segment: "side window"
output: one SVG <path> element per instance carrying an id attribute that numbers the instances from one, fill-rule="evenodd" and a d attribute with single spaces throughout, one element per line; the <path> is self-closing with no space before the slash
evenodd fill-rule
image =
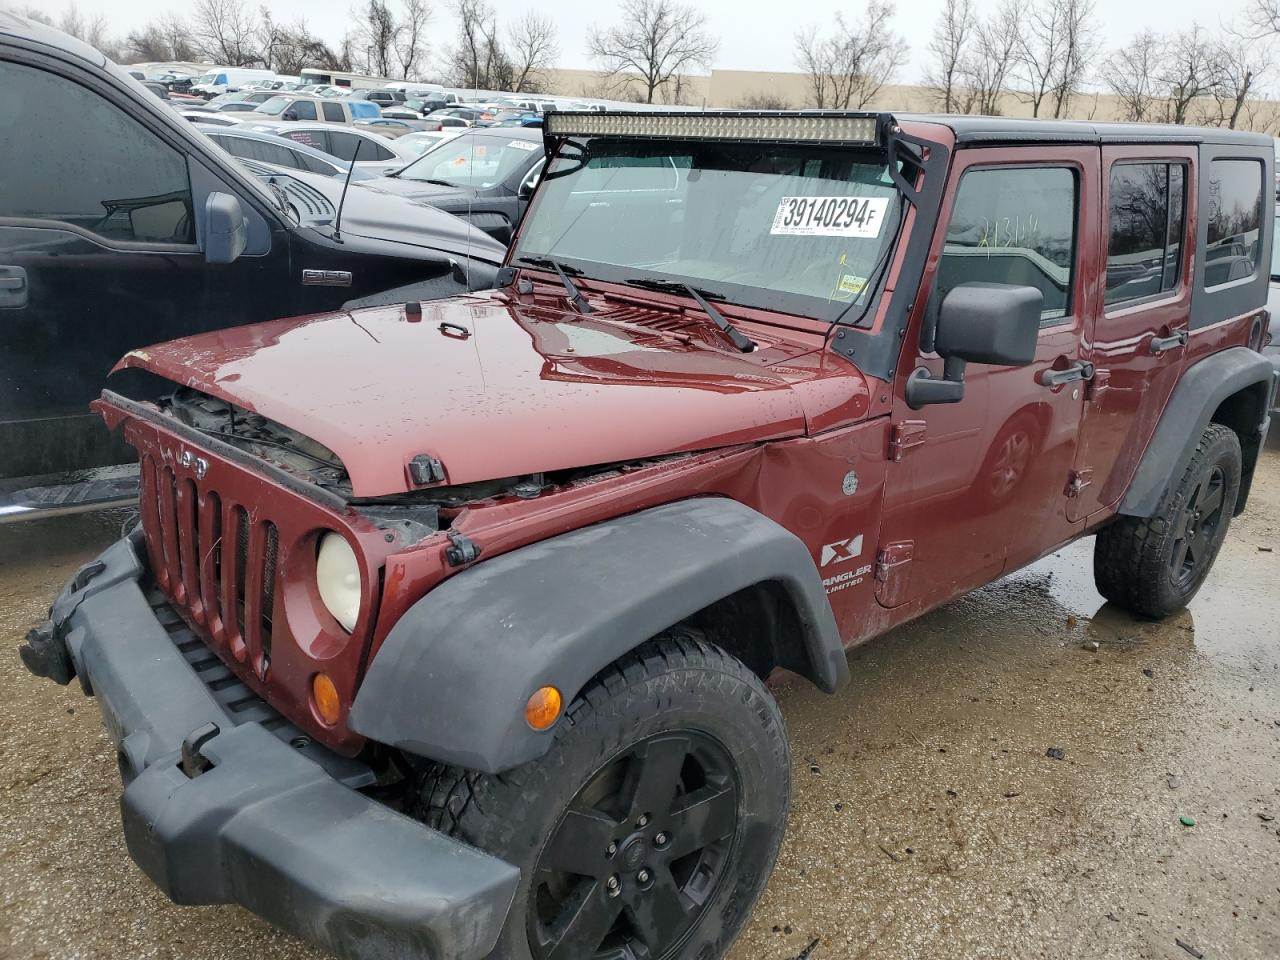
<path id="1" fill-rule="evenodd" d="M 1072 305 L 1070 299 L 1074 272 L 1077 183 L 1076 173 L 1068 167 L 1041 167 L 970 169 L 961 179 L 938 270 L 937 303 L 953 288 L 963 282 L 990 282 L 1037 287 L 1043 294 L 1042 323 L 1052 324 L 1069 315 Z"/>
<path id="2" fill-rule="evenodd" d="M 314 102 L 305 100 L 295 101 L 292 109 L 299 120 L 308 120 L 313 121 L 317 120 L 317 114 Z"/>
<path id="3" fill-rule="evenodd" d="M 1152 296 L 1174 289 L 1179 282 L 1185 226 L 1184 218 L 1186 169 L 1184 164 L 1124 162 L 1112 166 L 1109 179 L 1108 244 L 1105 303 L 1110 304 Z"/>
<path id="4" fill-rule="evenodd" d="M 283 135 L 294 142 L 309 146 L 327 153 L 331 153 L 330 144 L 331 132 L 324 130 L 291 130 L 286 128 Z"/>
<path id="5" fill-rule="evenodd" d="M 184 156 L 98 94 L 67 79 L 33 67 L 0 62 L 0 111 L 6 129 L 23 131 L 21 136 L 5 136 L 4 163 L 0 173 L 0 217 L 33 218 L 66 222 L 113 240 L 189 244 L 194 242 L 191 192 Z"/>
<path id="6" fill-rule="evenodd" d="M 338 131 L 329 131 L 329 146 L 326 152 L 344 161 L 352 161 L 358 141 L 357 137 L 349 133 Z M 361 150 L 361 159 L 371 159 L 368 149 L 364 146 Z"/>
<path id="7" fill-rule="evenodd" d="M 325 102 L 321 105 L 324 118 L 325 121 L 339 123 L 343 123 L 345 118 L 342 106 L 336 103 Z"/>
<path id="8" fill-rule="evenodd" d="M 1215 159 L 1210 164 L 1208 194 L 1204 208 L 1207 214 L 1207 235 L 1205 255 L 1205 287 L 1210 288 L 1254 276 L 1257 271 L 1261 243 L 1260 228 L 1262 220 L 1262 164 L 1256 160 L 1236 159 Z"/>
<path id="9" fill-rule="evenodd" d="M 383 145 L 366 140 L 360 154 L 361 161 L 367 160 L 388 161 L 397 159 L 397 155 Z"/>

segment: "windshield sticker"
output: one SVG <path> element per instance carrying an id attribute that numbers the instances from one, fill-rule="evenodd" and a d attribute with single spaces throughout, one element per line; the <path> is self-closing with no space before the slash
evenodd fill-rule
<path id="1" fill-rule="evenodd" d="M 823 236 L 865 238 L 879 237 L 889 202 L 889 198 L 828 197 L 816 196 L 812 197 L 783 197 L 779 202 L 770 233 L 774 235 Z"/>
<path id="2" fill-rule="evenodd" d="M 845 294 L 855 296 L 861 293 L 865 287 L 867 282 L 867 278 L 850 274 L 845 274 L 840 279 L 837 286 L 837 290 L 838 294 Z"/>
<path id="3" fill-rule="evenodd" d="M 508 142 L 507 146 L 525 151 L 534 151 L 540 148 L 541 144 L 534 142 L 518 140 Z"/>

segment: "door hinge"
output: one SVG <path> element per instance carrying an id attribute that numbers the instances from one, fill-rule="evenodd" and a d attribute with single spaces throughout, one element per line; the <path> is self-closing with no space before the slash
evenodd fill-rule
<path id="1" fill-rule="evenodd" d="M 1065 493 L 1067 497 L 1077 497 L 1088 486 L 1092 484 L 1093 480 L 1093 472 L 1092 467 L 1080 470 L 1070 472 Z"/>
<path id="2" fill-rule="evenodd" d="M 889 461 L 894 462 L 901 462 L 906 450 L 924 443 L 926 436 L 927 422 L 920 420 L 903 420 L 892 426 L 889 444 Z"/>

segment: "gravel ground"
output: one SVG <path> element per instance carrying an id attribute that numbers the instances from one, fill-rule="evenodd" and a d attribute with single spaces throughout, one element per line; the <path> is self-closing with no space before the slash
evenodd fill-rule
<path id="1" fill-rule="evenodd" d="M 1087 540 L 856 651 L 851 689 L 832 699 L 798 683 L 778 689 L 792 744 L 794 792 L 788 833 L 776 873 L 730 960 L 1121 958 L 1272 960 L 1280 955 L 1280 449 L 1265 452 L 1249 513 L 1236 521 L 1210 581 L 1188 611 L 1162 624 L 1138 622 L 1101 601 L 1092 586 Z M 127 858 L 118 826 L 118 774 L 93 701 L 25 674 L 15 647 L 71 571 L 117 536 L 122 516 L 106 514 L 0 527 L 0 958 L 296 960 L 320 955 L 235 907 L 179 908 L 168 903 Z"/>

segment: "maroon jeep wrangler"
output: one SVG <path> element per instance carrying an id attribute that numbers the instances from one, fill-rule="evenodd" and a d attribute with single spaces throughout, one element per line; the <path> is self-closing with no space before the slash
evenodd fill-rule
<path id="1" fill-rule="evenodd" d="M 177 903 L 234 902 L 344 957 L 545 960 L 717 958 L 729 947 L 770 874 L 787 818 L 790 765 L 783 724 L 765 680 L 786 669 L 833 693 L 848 679 L 847 649 L 1086 535 L 1096 535 L 1094 574 L 1102 595 L 1143 617 L 1180 610 L 1205 580 L 1233 516 L 1244 509 L 1278 375 L 1261 354 L 1273 219 L 1271 138 L 1236 131 L 888 114 L 553 114 L 545 126 L 546 172 L 495 289 L 445 300 L 289 319 L 187 338 L 128 354 L 96 408 L 140 453 L 141 525 L 74 576 L 21 651 L 31 671 L 96 695 L 119 755 L 127 848 L 145 872 Z"/>

